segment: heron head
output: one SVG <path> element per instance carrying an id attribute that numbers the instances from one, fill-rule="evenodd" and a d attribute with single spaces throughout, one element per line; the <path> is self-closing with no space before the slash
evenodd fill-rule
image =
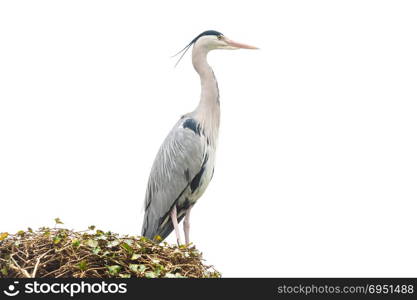
<path id="1" fill-rule="evenodd" d="M 177 63 L 178 64 L 181 59 L 192 45 L 196 48 L 202 49 L 208 52 L 209 51 L 217 49 L 235 50 L 240 49 L 259 49 L 256 47 L 236 42 L 230 39 L 219 32 L 214 30 L 209 30 L 203 32 L 193 39 L 186 47 L 175 55 L 182 54 Z"/>
<path id="2" fill-rule="evenodd" d="M 259 49 L 256 47 L 236 42 L 228 38 L 221 33 L 213 30 L 209 30 L 202 33 L 195 38 L 192 42 L 194 45 L 194 47 L 202 47 L 207 49 L 208 51 L 218 49 L 234 50 L 239 49 Z"/>

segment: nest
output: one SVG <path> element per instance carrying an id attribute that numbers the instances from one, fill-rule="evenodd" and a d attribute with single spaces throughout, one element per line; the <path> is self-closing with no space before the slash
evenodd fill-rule
<path id="1" fill-rule="evenodd" d="M 203 262 L 202 255 L 194 246 L 184 246 L 168 245 L 167 243 L 157 244 L 143 237 L 124 236 L 108 231 L 96 230 L 94 226 L 90 226 L 88 230 L 82 231 L 75 231 L 62 228 L 53 228 L 43 227 L 35 231 L 29 228 L 25 231 L 20 231 L 15 234 L 0 233 L 0 278 L 124 278 L 137 277 L 154 278 L 158 277 L 179 278 L 196 278 L 220 277 L 220 273 L 211 266 L 206 266 Z"/>

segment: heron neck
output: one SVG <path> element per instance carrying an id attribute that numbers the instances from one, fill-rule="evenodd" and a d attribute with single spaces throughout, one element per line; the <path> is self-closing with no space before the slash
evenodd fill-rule
<path id="1" fill-rule="evenodd" d="M 193 65 L 200 77 L 201 85 L 201 95 L 199 104 L 195 111 L 200 120 L 208 126 L 211 126 L 214 131 L 215 129 L 215 134 L 217 134 L 217 129 L 219 125 L 220 114 L 219 95 L 218 85 L 214 73 L 212 69 L 209 65 L 207 61 L 207 55 L 208 51 L 205 49 L 197 48 L 193 49 L 192 59 Z"/>

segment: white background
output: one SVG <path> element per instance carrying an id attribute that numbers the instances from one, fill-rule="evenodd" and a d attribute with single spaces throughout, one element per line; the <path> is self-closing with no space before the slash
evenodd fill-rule
<path id="1" fill-rule="evenodd" d="M 413 1 L 101 1 L 1 1 L 0 9 L 0 231 L 12 232 L 28 227 L 51 226 L 58 215 L 69 228 L 84 229 L 93 223 L 102 229 L 132 234 L 140 234 L 143 214 L 141 210 L 148 176 L 156 152 L 169 130 L 182 114 L 194 109 L 199 99 L 199 80 L 191 65 L 190 54 L 174 69 L 175 59 L 169 58 L 203 30 L 214 29 L 237 41 L 258 46 L 262 50 L 216 51 L 208 56 L 218 80 L 221 94 L 222 117 L 216 172 L 210 187 L 192 211 L 191 237 L 206 259 L 227 276 L 417 276 L 416 204 L 417 196 L 417 38 L 417 4 Z"/>

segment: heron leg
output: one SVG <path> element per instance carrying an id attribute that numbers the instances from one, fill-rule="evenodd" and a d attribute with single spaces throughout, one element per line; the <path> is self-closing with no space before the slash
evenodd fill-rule
<path id="1" fill-rule="evenodd" d="M 185 243 L 188 244 L 189 244 L 189 240 L 190 224 L 190 214 L 192 206 L 187 209 L 186 214 L 184 219 L 184 223 L 183 228 L 184 226 Z"/>
<path id="2" fill-rule="evenodd" d="M 181 244 L 180 233 L 178 224 L 177 213 L 176 205 L 174 205 L 173 209 L 171 211 L 171 219 L 174 227 L 177 240 L 178 247 Z"/>

